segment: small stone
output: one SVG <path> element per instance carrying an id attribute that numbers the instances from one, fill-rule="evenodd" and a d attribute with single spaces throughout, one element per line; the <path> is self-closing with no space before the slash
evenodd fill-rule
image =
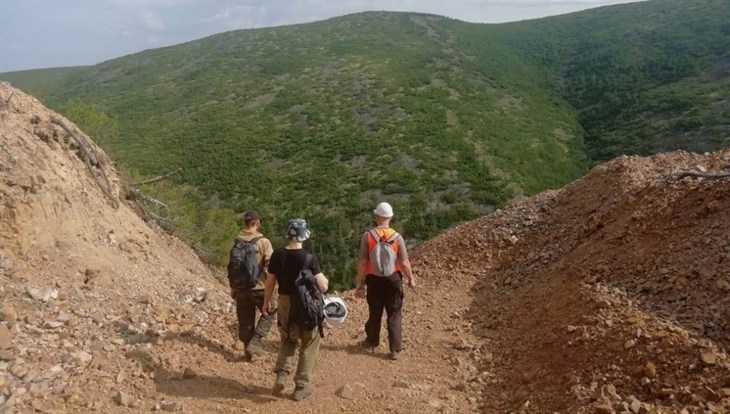
<path id="1" fill-rule="evenodd" d="M 636 414 L 639 414 L 639 412 L 642 406 L 642 402 L 633 396 L 629 396 L 629 405 L 630 411 Z"/>
<path id="2" fill-rule="evenodd" d="M 441 408 L 441 403 L 439 400 L 435 399 L 430 399 L 428 402 L 429 406 L 433 407 L 433 408 L 437 409 Z"/>
<path id="3" fill-rule="evenodd" d="M 43 328 L 48 329 L 56 329 L 61 327 L 64 326 L 64 322 L 54 321 L 48 321 L 44 323 Z"/>
<path id="4" fill-rule="evenodd" d="M 182 377 L 184 379 L 192 379 L 196 377 L 197 377 L 198 374 L 192 368 L 188 367 L 184 370 Z"/>
<path id="5" fill-rule="evenodd" d="M 405 380 L 399 379 L 400 380 L 397 380 L 393 383 L 393 387 L 398 388 L 408 389 L 411 388 L 411 384 Z"/>
<path id="6" fill-rule="evenodd" d="M 721 388 L 718 393 L 724 398 L 730 397 L 730 388 Z M 0 388 L 2 388 L 1 386 Z"/>
<path id="7" fill-rule="evenodd" d="M 462 338 L 458 340 L 453 344 L 453 348 L 457 350 L 469 350 L 473 348 L 474 347 L 470 344 L 468 343 Z"/>
<path id="8" fill-rule="evenodd" d="M 120 390 L 119 390 L 112 399 L 118 404 L 125 407 L 130 407 L 133 401 L 133 400 L 132 396 Z"/>
<path id="9" fill-rule="evenodd" d="M 624 347 L 625 349 L 629 349 L 633 348 L 636 344 L 636 341 L 632 339 L 629 340 L 628 340 L 624 343 Z"/>
<path id="10" fill-rule="evenodd" d="M 567 331 L 570 333 L 575 332 L 578 328 L 578 327 L 570 325 L 567 326 Z"/>
<path id="11" fill-rule="evenodd" d="M 656 365 L 651 362 L 647 362 L 647 363 L 644 368 L 644 373 L 646 377 L 652 379 L 656 377 Z"/>
<path id="12" fill-rule="evenodd" d="M 91 355 L 86 352 L 82 351 L 77 351 L 71 355 L 74 360 L 75 360 L 77 364 L 82 365 L 84 365 L 90 363 L 93 358 Z"/>
<path id="13" fill-rule="evenodd" d="M 349 400 L 353 400 L 354 398 L 354 391 L 350 385 L 346 384 L 344 385 L 343 385 L 336 391 L 336 395 L 341 398 Z"/>
<path id="14" fill-rule="evenodd" d="M 616 387 L 612 384 L 608 384 L 603 387 L 603 394 L 609 396 L 614 399 L 620 401 L 621 397 L 618 395 Z"/>
<path id="15" fill-rule="evenodd" d="M 727 280 L 723 279 L 718 279 L 716 282 L 716 286 L 718 290 L 725 292 L 730 292 L 730 284 Z"/>
<path id="16" fill-rule="evenodd" d="M 196 288 L 195 293 L 194 291 L 193 298 L 194 302 L 199 303 L 201 303 L 205 301 L 207 297 L 208 293 L 207 289 L 203 288 Z"/>
<path id="17" fill-rule="evenodd" d="M 614 410 L 611 406 L 606 404 L 601 404 L 603 405 L 597 405 L 595 406 L 595 410 L 596 414 L 615 414 Z"/>
<path id="18" fill-rule="evenodd" d="M 0 321 L 12 322 L 13 321 L 17 320 L 17 312 L 14 307 L 8 304 L 4 304 L 0 309 Z"/>
<path id="19" fill-rule="evenodd" d="M 12 334 L 8 328 L 4 325 L 0 323 L 0 350 L 4 350 L 12 348 L 13 344 L 12 338 Z"/>
<path id="20" fill-rule="evenodd" d="M 30 370 L 23 365 L 16 364 L 11 368 L 10 372 L 16 377 L 20 379 L 23 379 L 28 373 L 29 371 Z"/>
<path id="21" fill-rule="evenodd" d="M 718 356 L 716 351 L 714 350 L 708 350 L 710 351 L 706 351 L 701 354 L 701 358 L 704 363 L 708 365 L 713 365 L 717 363 L 717 358 Z"/>
<path id="22" fill-rule="evenodd" d="M 31 407 L 38 412 L 40 412 L 42 413 L 47 411 L 45 410 L 42 402 L 38 399 L 34 399 L 31 404 Z"/>
<path id="23" fill-rule="evenodd" d="M 0 361 L 11 361 L 15 360 L 15 356 L 12 351 L 11 349 L 7 349 L 3 350 L 0 350 Z"/>
<path id="24" fill-rule="evenodd" d="M 41 289 L 37 288 L 27 288 L 26 291 L 30 297 L 38 301 L 44 302 L 44 303 L 49 301 L 52 299 L 58 299 L 58 290 L 50 288 Z"/>
<path id="25" fill-rule="evenodd" d="M 182 410 L 182 404 L 179 402 L 163 402 L 161 405 L 161 410 L 169 412 L 173 412 Z"/>

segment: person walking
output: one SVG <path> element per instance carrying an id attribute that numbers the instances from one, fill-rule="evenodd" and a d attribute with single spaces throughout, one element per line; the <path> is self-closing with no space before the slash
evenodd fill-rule
<path id="1" fill-rule="evenodd" d="M 394 215 L 392 205 L 383 201 L 374 210 L 376 226 L 362 234 L 356 280 L 356 297 L 361 298 L 366 297 L 370 315 L 365 326 L 366 340 L 361 344 L 367 348 L 376 348 L 379 344 L 383 309 L 387 314 L 387 327 L 390 351 L 390 359 L 397 360 L 402 350 L 402 309 L 404 296 L 403 285 L 404 278 L 411 288 L 415 288 L 416 284 L 403 237 L 389 226 Z"/>
<path id="2" fill-rule="evenodd" d="M 272 243 L 259 231 L 262 219 L 259 213 L 255 211 L 248 211 L 242 214 L 243 227 L 236 239 L 229 264 L 229 279 L 231 291 L 231 296 L 236 302 L 236 313 L 238 321 L 238 335 L 245 347 L 244 361 L 251 362 L 255 356 L 266 353 L 261 342 L 268 334 L 274 324 L 275 318 L 273 314 L 262 314 L 256 323 L 257 309 L 261 310 L 264 303 L 266 269 L 273 252 Z M 233 252 L 237 249 L 242 252 L 239 256 L 243 262 L 247 250 L 255 255 L 251 259 L 256 266 L 254 272 L 259 274 L 250 275 L 246 273 L 245 277 L 234 277 L 234 274 L 241 274 L 231 270 L 235 260 Z M 275 297 L 270 300 L 269 307 L 275 309 L 278 305 Z"/>
<path id="3" fill-rule="evenodd" d="M 279 355 L 275 367 L 276 379 L 272 394 L 282 396 L 291 370 L 292 362 L 299 344 L 299 359 L 294 379 L 295 385 L 293 399 L 297 401 L 303 400 L 312 393 L 311 379 L 317 358 L 320 342 L 320 328 L 307 329 L 303 324 L 304 314 L 297 304 L 298 287 L 296 282 L 300 272 L 305 269 L 310 270 L 317 289 L 324 294 L 328 288 L 328 281 L 322 272 L 317 257 L 303 249 L 302 243 L 308 239 L 311 234 L 304 219 L 294 219 L 288 223 L 286 235 L 289 241 L 286 247 L 276 249 L 272 255 L 268 271 L 263 309 L 264 313 L 274 312 L 270 307 L 270 300 L 273 296 L 276 283 L 278 283 L 279 302 L 278 313 L 278 323 L 282 339 Z"/>

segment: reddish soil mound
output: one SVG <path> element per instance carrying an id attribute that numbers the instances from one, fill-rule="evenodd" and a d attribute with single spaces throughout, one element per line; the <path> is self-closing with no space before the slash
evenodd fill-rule
<path id="1" fill-rule="evenodd" d="M 487 413 L 523 409 L 529 412 L 593 412 L 593 405 L 600 412 L 725 412 L 730 406 L 730 367 L 726 352 L 730 337 L 730 179 L 713 180 L 687 178 L 677 183 L 668 183 L 665 176 L 679 170 L 717 170 L 730 168 L 730 150 L 702 156 L 679 152 L 646 158 L 622 157 L 594 169 L 588 176 L 564 188 L 523 200 L 502 211 L 456 228 L 419 249 L 420 264 L 429 263 L 452 273 L 475 275 L 474 301 L 466 315 L 475 325 L 471 331 L 480 338 L 482 357 L 477 359 L 479 373 L 466 380 L 475 391 L 482 392 L 481 406 Z M 445 254 L 449 260 L 441 267 L 432 258 Z"/>

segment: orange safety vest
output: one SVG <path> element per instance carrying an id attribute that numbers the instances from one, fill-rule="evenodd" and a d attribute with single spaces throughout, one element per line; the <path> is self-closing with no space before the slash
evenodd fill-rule
<path id="1" fill-rule="evenodd" d="M 396 231 L 391 228 L 375 228 L 376 233 L 380 236 L 382 242 L 391 237 Z M 375 246 L 377 242 L 373 237 L 369 230 L 368 233 L 368 254 L 372 251 Z M 368 259 L 365 270 L 366 270 L 366 275 L 373 275 L 372 265 Z M 396 255 L 399 251 L 399 243 L 395 242 L 392 247 Z M 395 268 L 395 272 L 400 272 L 400 267 L 398 261 L 396 261 Z"/>

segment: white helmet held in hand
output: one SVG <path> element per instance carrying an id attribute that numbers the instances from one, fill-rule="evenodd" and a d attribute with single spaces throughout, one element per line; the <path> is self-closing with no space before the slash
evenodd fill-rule
<path id="1" fill-rule="evenodd" d="M 342 324 L 346 318 L 348 312 L 346 306 L 344 302 L 341 298 L 337 297 L 324 297 L 324 313 L 326 321 L 331 324 Z"/>

